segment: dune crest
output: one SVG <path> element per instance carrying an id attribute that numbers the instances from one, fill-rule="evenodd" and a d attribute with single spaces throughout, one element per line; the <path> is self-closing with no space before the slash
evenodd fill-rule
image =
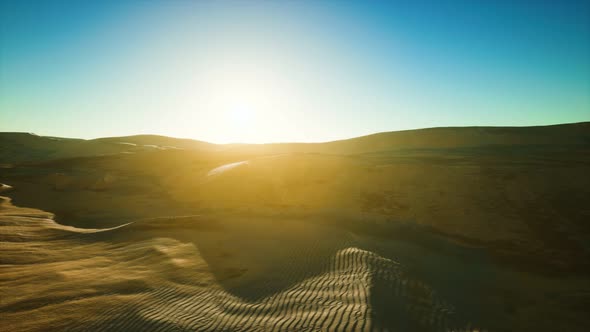
<path id="1" fill-rule="evenodd" d="M 589 256 L 586 204 L 590 186 L 588 145 L 590 134 L 588 123 L 524 128 L 441 128 L 377 134 L 348 140 L 313 144 L 221 145 L 149 135 L 91 140 L 62 139 L 14 133 L 0 133 L 0 191 L 9 198 L 0 203 L 0 317 L 10 331 L 77 330 L 134 330 L 387 331 L 448 331 L 484 328 L 490 331 L 553 331 L 556 324 L 571 331 L 590 329 L 587 317 Z M 180 147 L 176 149 L 145 148 L 144 145 Z"/>
<path id="2" fill-rule="evenodd" d="M 0 207 L 0 238 L 3 250 L 0 282 L 3 298 L 0 308 L 5 326 L 11 330 L 39 331 L 53 329 L 106 331 L 111 330 L 196 330 L 219 331 L 246 329 L 270 331 L 314 330 L 339 331 L 378 331 L 382 329 L 371 299 L 389 293 L 387 303 L 399 306 L 398 319 L 404 323 L 431 331 L 443 331 L 452 326 L 453 308 L 437 297 L 434 291 L 424 283 L 404 276 L 400 264 L 370 252 L 352 247 L 339 250 L 321 264 L 323 266 L 315 276 L 304 277 L 289 288 L 252 302 L 233 295 L 222 287 L 195 245 L 167 237 L 158 237 L 158 231 L 170 234 L 170 228 L 179 227 L 186 232 L 199 231 L 199 216 L 142 221 L 109 229 L 81 229 L 54 223 L 51 214 L 38 210 L 15 207 L 4 197 Z M 123 234 L 124 242 L 116 236 L 121 232 L 126 232 L 134 236 Z M 288 278 L 298 271 L 284 271 Z M 72 306 L 77 307 L 75 311 L 65 310 Z M 25 247 L 29 255 L 21 256 Z M 29 280 L 25 284 L 17 280 Z M 143 237 L 142 231 L 150 233 Z"/>

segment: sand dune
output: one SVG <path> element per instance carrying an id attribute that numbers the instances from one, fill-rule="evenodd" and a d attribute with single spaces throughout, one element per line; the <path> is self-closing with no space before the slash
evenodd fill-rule
<path id="1" fill-rule="evenodd" d="M 126 330 L 199 330 L 222 331 L 228 330 L 297 331 L 377 331 L 383 329 L 372 310 L 371 298 L 386 296 L 389 303 L 398 306 L 399 323 L 422 330 L 444 331 L 452 325 L 453 307 L 440 299 L 425 283 L 406 277 L 399 263 L 354 247 L 352 241 L 344 241 L 333 256 L 315 257 L 335 248 L 322 248 L 322 243 L 309 243 L 304 253 L 317 260 L 318 270 L 312 273 L 303 269 L 276 272 L 285 278 L 295 280 L 292 286 L 271 295 L 252 301 L 238 297 L 222 287 L 195 246 L 169 237 L 158 237 L 159 231 L 169 236 L 179 226 L 183 233 L 207 230 L 208 224 L 188 222 L 200 218 L 195 216 L 141 221 L 105 230 L 80 229 L 56 224 L 49 214 L 41 211 L 14 207 L 5 198 L 0 213 L 0 234 L 3 250 L 0 283 L 4 299 L 0 308 L 5 326 L 11 330 L 90 330 L 95 331 Z M 23 319 L 33 313 L 39 319 Z M 233 278 L 231 270 L 227 278 Z"/>
<path id="2" fill-rule="evenodd" d="M 40 136 L 29 133 L 0 133 L 0 159 L 4 162 L 17 162 L 102 155 L 126 152 L 141 152 L 148 147 L 180 149 L 205 153 L 210 152 L 223 152 L 235 154 L 260 155 L 291 153 L 360 154 L 400 150 L 433 149 L 458 149 L 463 148 L 508 146 L 512 148 L 518 147 L 561 146 L 586 146 L 590 137 L 590 122 L 547 126 L 523 127 L 454 127 L 432 128 L 380 133 L 349 139 L 320 143 L 283 143 L 261 144 L 213 144 L 201 141 L 153 135 L 143 135 L 101 138 L 89 140 Z"/>
<path id="3" fill-rule="evenodd" d="M 40 136 L 28 133 L 0 133 L 0 145 L 2 149 L 0 153 L 0 161 L 7 163 L 22 162 L 40 160 L 82 157 L 117 154 L 125 152 L 130 153 L 142 152 L 154 150 L 183 149 L 194 151 L 211 151 L 216 150 L 220 148 L 209 143 L 186 139 L 179 139 L 153 135 L 143 135 L 89 140 Z"/>
<path id="4" fill-rule="evenodd" d="M 440 128 L 379 134 L 342 141 L 313 144 L 221 145 L 149 135 L 91 140 L 64 139 L 11 133 L 0 134 L 0 187 L 4 199 L 0 205 L 0 319 L 10 331 L 125 331 L 140 330 L 163 331 L 442 331 L 482 329 L 492 331 L 587 331 L 590 327 L 586 312 L 590 301 L 589 197 L 590 127 L 583 123 L 559 126 L 520 128 Z"/>

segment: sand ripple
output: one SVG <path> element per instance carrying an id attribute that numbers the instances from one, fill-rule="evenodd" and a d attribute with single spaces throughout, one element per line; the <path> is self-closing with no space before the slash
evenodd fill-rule
<path id="1" fill-rule="evenodd" d="M 14 207 L 4 199 L 0 212 L 0 238 L 2 246 L 0 281 L 2 300 L 0 307 L 3 323 L 11 331 L 67 330 L 72 331 L 363 331 L 387 331 L 391 324 L 382 324 L 384 315 L 412 331 L 450 331 L 453 326 L 453 307 L 438 297 L 433 289 L 421 282 L 407 277 L 399 263 L 347 244 L 325 259 L 317 273 L 309 274 L 285 265 L 286 270 L 276 274 L 293 281 L 291 286 L 256 300 L 242 298 L 227 290 L 217 279 L 195 245 L 168 237 L 154 236 L 155 226 L 141 227 L 140 222 L 108 230 L 86 230 L 59 225 L 45 212 Z M 138 233 L 150 229 L 150 235 L 142 238 L 124 236 L 122 240 L 117 236 L 126 232 Z M 311 242 L 308 248 L 299 248 L 301 255 L 309 255 L 310 264 L 316 250 Z M 177 223 L 186 223 L 189 218 L 180 218 Z"/>

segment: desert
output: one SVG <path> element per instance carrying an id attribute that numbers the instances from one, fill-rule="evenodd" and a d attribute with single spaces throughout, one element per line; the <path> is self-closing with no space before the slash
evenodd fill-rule
<path id="1" fill-rule="evenodd" d="M 590 127 L 588 122 L 544 127 L 512 128 L 440 128 L 386 133 L 342 141 L 313 144 L 215 145 L 174 139 L 155 136 L 124 137 L 93 140 L 75 140 L 16 133 L 0 133 L 2 194 L 1 223 L 1 313 L 3 324 L 10 330 L 44 331 L 49 330 L 142 330 L 379 331 L 524 330 L 551 331 L 556 322 L 577 331 L 589 326 L 586 311 L 590 289 L 588 245 L 589 151 Z"/>

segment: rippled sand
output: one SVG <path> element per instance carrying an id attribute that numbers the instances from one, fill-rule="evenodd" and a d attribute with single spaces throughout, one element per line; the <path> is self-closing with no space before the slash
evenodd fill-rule
<path id="1" fill-rule="evenodd" d="M 206 237 L 208 232 L 220 232 L 218 221 L 197 216 L 162 218 L 140 221 L 119 227 L 102 230 L 81 229 L 57 224 L 51 218 L 51 214 L 37 210 L 14 207 L 4 197 L 0 211 L 0 238 L 2 242 L 2 269 L 0 273 L 0 285 L 4 299 L 0 308 L 4 326 L 11 330 L 59 330 L 124 331 L 137 330 L 172 331 L 184 330 L 201 331 L 377 331 L 382 330 L 372 299 L 386 297 L 387 306 L 397 306 L 396 314 L 401 326 L 409 326 L 417 330 L 443 331 L 452 326 L 453 306 L 438 297 L 432 288 L 420 281 L 407 277 L 399 263 L 356 247 L 353 237 L 344 233 L 335 241 L 322 241 L 320 236 L 288 242 L 281 253 L 266 252 L 265 260 L 293 258 L 293 265 L 283 264 L 284 270 L 274 270 L 269 283 L 248 290 L 243 298 L 220 285 L 219 279 L 231 279 L 244 273 L 265 274 L 267 267 L 249 263 L 245 269 L 226 270 L 216 277 L 195 244 L 184 239 Z M 279 283 L 287 286 L 275 292 L 272 284 L 274 278 L 280 278 Z M 242 250 L 258 250 L 243 246 Z M 183 236 L 174 236 L 179 231 Z"/>
<path id="2" fill-rule="evenodd" d="M 590 123 L 559 126 L 522 128 L 441 128 L 380 134 L 321 144 L 222 145 L 149 135 L 91 140 L 49 138 L 25 134 L 0 133 L 0 183 L 2 199 L 0 206 L 0 322 L 6 331 L 254 331 L 589 331 L 588 308 L 590 304 L 590 231 L 588 227 L 590 187 Z"/>

